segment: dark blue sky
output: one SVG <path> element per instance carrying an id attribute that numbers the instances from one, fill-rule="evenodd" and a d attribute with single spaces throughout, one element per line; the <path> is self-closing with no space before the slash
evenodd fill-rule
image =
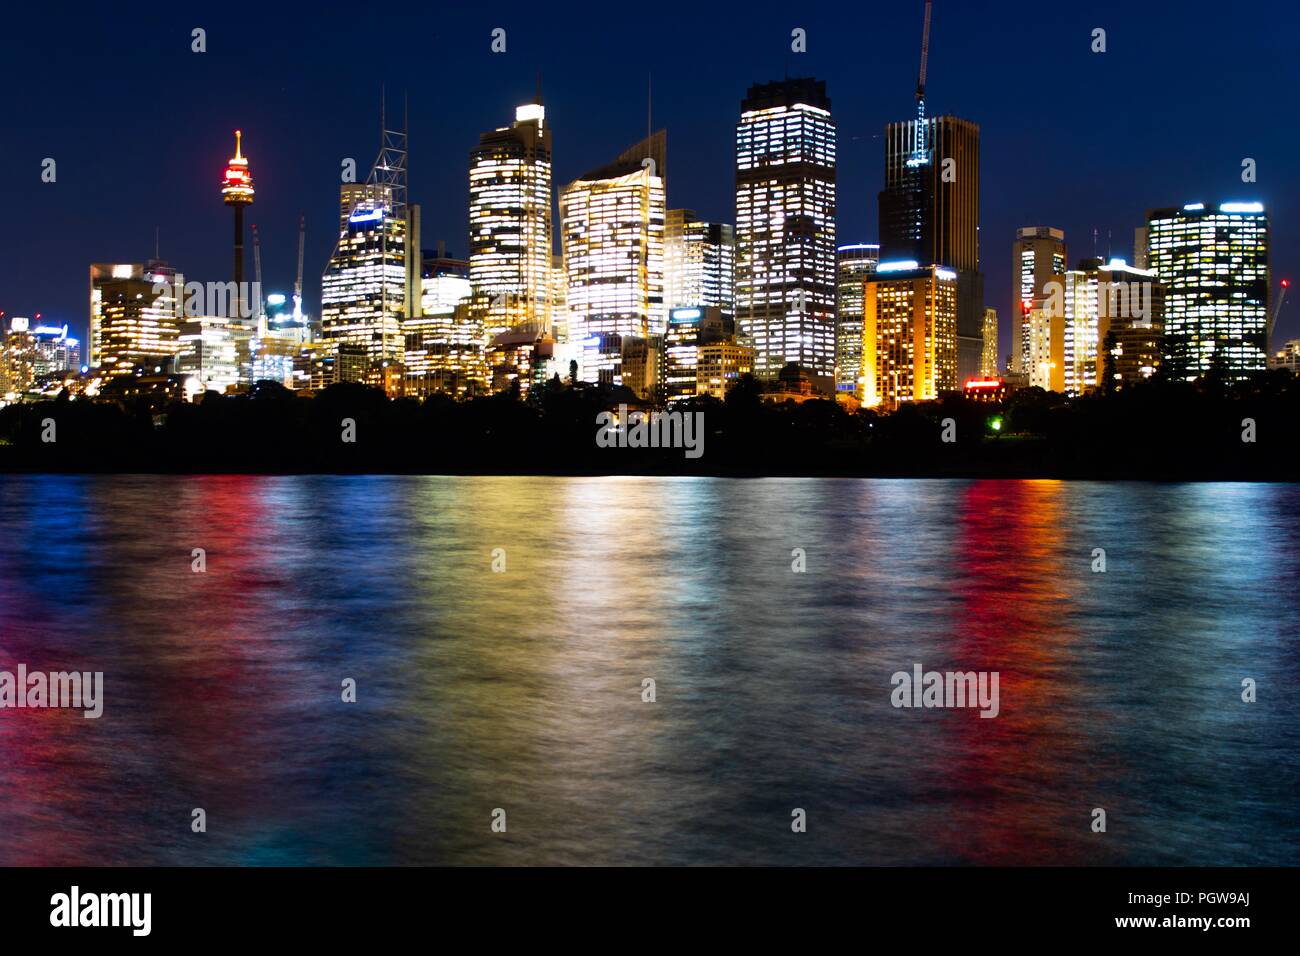
<path id="1" fill-rule="evenodd" d="M 481 130 L 508 123 L 541 72 L 554 135 L 556 186 L 610 159 L 646 131 L 646 74 L 653 74 L 655 125 L 668 129 L 668 202 L 726 222 L 734 219 L 732 148 L 739 101 L 750 83 L 799 74 L 826 79 L 839 131 L 839 242 L 875 241 L 883 124 L 912 115 L 922 9 L 920 0 L 885 3 L 831 3 L 353 4 L 178 4 L 105 9 L 36 4 L 9 10 L 1 33 L 0 172 L 8 223 L 0 269 L 0 310 L 68 322 L 84 333 L 90 261 L 140 261 L 152 253 L 157 225 L 163 257 L 197 280 L 229 279 L 231 218 L 217 184 L 237 126 L 243 129 L 258 192 L 249 217 L 262 232 L 264 281 L 268 290 L 290 291 L 295 270 L 298 214 L 307 213 L 306 294 L 315 312 L 321 271 L 333 243 L 340 161 L 355 156 L 363 175 L 376 154 L 380 84 L 386 82 L 392 109 L 410 92 L 411 200 L 422 204 L 424 246 L 441 238 L 460 256 L 467 247 L 467 153 Z M 1300 231 L 1297 8 L 1291 3 L 936 1 L 927 100 L 931 113 L 952 112 L 982 126 L 981 247 L 988 301 L 1003 317 L 1003 355 L 1009 342 L 1010 245 L 1020 225 L 1056 225 L 1067 232 L 1071 263 L 1094 250 L 1131 258 L 1133 231 L 1149 207 L 1226 199 L 1261 199 L 1272 212 L 1274 278 L 1300 272 Z M 1279 334 L 1300 336 L 1300 300 L 1285 309 Z M 808 54 L 788 53 L 794 26 L 808 31 Z M 490 53 L 490 33 L 497 26 L 507 29 L 508 52 Z M 207 29 L 208 53 L 190 53 L 190 30 Z M 1240 182 L 1242 158 L 1258 161 L 1258 184 Z M 1090 52 L 1092 28 L 1107 29 L 1108 53 Z M 58 160 L 56 184 L 39 181 L 44 157 Z"/>

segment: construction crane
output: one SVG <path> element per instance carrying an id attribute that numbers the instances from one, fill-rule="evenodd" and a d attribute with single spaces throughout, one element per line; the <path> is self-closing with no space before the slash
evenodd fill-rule
<path id="1" fill-rule="evenodd" d="M 302 295 L 305 240 L 305 214 L 300 214 L 297 272 L 293 296 L 294 300 L 293 319 L 296 324 L 302 324 Z"/>
<path id="2" fill-rule="evenodd" d="M 909 166 L 925 165 L 928 161 L 928 152 L 926 142 L 925 104 L 924 100 L 931 26 L 932 0 L 926 0 L 918 81 L 916 90 L 917 116 L 913 154 L 908 161 Z"/>
<path id="3" fill-rule="evenodd" d="M 1272 336 L 1274 330 L 1289 288 L 1289 279 L 1282 279 L 1280 285 L 1280 293 L 1272 314 L 1269 318 L 1267 330 L 1268 341 L 1271 342 Z"/>
<path id="4" fill-rule="evenodd" d="M 932 6 L 932 0 L 927 0 L 925 7 L 924 22 L 916 98 L 918 106 L 918 118 L 923 120 L 925 115 L 924 102 L 931 24 Z"/>
<path id="5" fill-rule="evenodd" d="M 253 253 L 255 272 L 255 289 L 258 298 L 256 316 L 258 327 L 258 334 L 261 335 L 265 316 L 264 298 L 262 294 L 262 277 L 259 234 L 256 224 L 251 224 L 251 230 L 253 241 Z"/>

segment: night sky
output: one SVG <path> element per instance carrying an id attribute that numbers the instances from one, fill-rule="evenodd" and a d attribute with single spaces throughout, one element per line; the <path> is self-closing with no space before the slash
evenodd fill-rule
<path id="1" fill-rule="evenodd" d="M 423 245 L 466 254 L 468 153 L 482 130 L 510 123 L 516 105 L 530 98 L 540 69 L 554 138 L 556 189 L 645 135 L 647 75 L 653 75 L 654 125 L 668 128 L 668 204 L 734 222 L 734 126 L 746 87 L 786 73 L 825 79 L 839 132 L 838 243 L 877 241 L 876 197 L 883 180 L 883 125 L 913 116 L 923 2 L 888 3 L 695 3 L 294 5 L 265 3 L 129 5 L 129 15 L 35 3 L 6 10 L 0 45 L 5 91 L 0 109 L 0 171 L 8 223 L 0 269 L 0 310 L 86 329 L 88 265 L 93 261 L 141 261 L 153 254 L 157 226 L 164 258 L 198 281 L 230 279 L 231 214 L 220 202 L 219 178 L 241 127 L 258 194 L 247 220 L 260 228 L 265 290 L 290 292 L 296 267 L 298 215 L 307 214 L 306 299 L 318 311 L 319 278 L 335 239 L 340 161 L 354 156 L 362 179 L 377 151 L 381 83 L 394 111 L 409 92 L 411 200 L 423 206 Z M 1094 3 L 937 1 L 935 5 L 927 99 L 929 114 L 952 113 L 979 123 L 982 133 L 981 246 L 987 301 L 1002 318 L 1002 357 L 1009 350 L 1010 248 L 1018 225 L 1052 225 L 1065 229 L 1071 263 L 1095 252 L 1132 258 L 1133 231 L 1147 208 L 1231 199 L 1263 201 L 1271 213 L 1274 279 L 1300 272 L 1300 197 L 1295 187 L 1300 141 L 1296 118 L 1300 14 L 1293 3 L 1158 2 Z M 1278 335 L 1300 336 L 1299 300 L 1285 308 Z M 208 53 L 190 53 L 190 30 L 206 28 Z M 789 53 L 794 27 L 808 30 L 808 53 Z M 1241 183 L 1242 158 L 1258 160 L 1258 183 Z M 1106 28 L 1108 53 L 1090 52 L 1092 28 Z M 507 53 L 490 53 L 491 30 L 507 29 Z M 43 158 L 57 160 L 57 183 L 40 182 Z"/>

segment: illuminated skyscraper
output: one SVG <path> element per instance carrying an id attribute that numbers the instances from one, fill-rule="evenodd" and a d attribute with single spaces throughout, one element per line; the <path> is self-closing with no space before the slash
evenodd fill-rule
<path id="1" fill-rule="evenodd" d="M 613 163 L 584 175 L 564 188 L 560 200 L 564 264 L 567 279 L 568 337 L 583 343 L 582 374 L 585 380 L 622 384 L 622 337 L 645 338 L 651 334 L 662 335 L 667 321 L 664 303 L 664 255 L 666 135 L 661 130 L 621 154 Z"/>
<path id="2" fill-rule="evenodd" d="M 240 381 L 240 359 L 237 324 L 239 320 L 224 316 L 198 316 L 185 318 L 181 325 L 178 354 L 175 363 L 175 374 L 194 378 L 197 391 L 213 390 L 222 394 Z"/>
<path id="3" fill-rule="evenodd" d="M 94 264 L 90 265 L 89 314 L 90 347 L 89 364 L 113 374 L 130 373 L 136 365 L 151 371 L 156 368 L 169 369 L 179 347 L 180 324 L 185 297 L 177 291 L 178 284 L 183 289 L 184 281 L 173 268 L 158 260 L 150 260 L 143 264 Z"/>
<path id="4" fill-rule="evenodd" d="M 403 323 L 405 338 L 405 394 L 416 397 L 425 397 L 436 392 L 462 395 L 486 391 L 485 338 L 481 323 L 481 314 L 472 308 L 467 299 L 455 305 L 435 305 L 425 310 L 421 316 L 408 319 Z"/>
<path id="5" fill-rule="evenodd" d="M 486 332 L 491 336 L 525 325 L 537 330 L 550 329 L 549 299 L 552 250 L 552 155 L 551 132 L 540 100 L 517 108 L 513 125 L 481 133 L 478 146 L 469 153 L 470 231 L 469 277 L 483 313 Z"/>
<path id="6" fill-rule="evenodd" d="M 919 266 L 940 265 L 958 274 L 958 374 L 962 379 L 977 375 L 981 359 L 984 293 L 979 254 L 979 126 L 951 115 L 889 123 L 886 128 L 886 186 L 879 196 L 879 223 L 882 260 L 916 262 Z"/>
<path id="7" fill-rule="evenodd" d="M 1028 385 L 1053 392 L 1064 393 L 1066 389 L 1065 380 L 1066 364 L 1064 331 L 1068 322 L 1060 313 L 1044 308 L 1031 308 L 1024 312 L 1024 320 L 1028 333 L 1027 377 Z"/>
<path id="8" fill-rule="evenodd" d="M 1012 341 L 1012 371 L 1029 373 L 1029 315 L 1031 311 L 1043 309 L 1047 286 L 1053 277 L 1063 275 L 1067 269 L 1067 249 L 1063 231 L 1052 227 L 1026 227 L 1018 229 L 1013 246 L 1012 289 L 1013 315 L 1015 319 Z"/>
<path id="9" fill-rule="evenodd" d="M 899 403 L 932 400 L 958 387 L 956 326 L 957 320 L 958 276 L 955 271 L 934 266 L 915 270 L 909 263 L 881 263 L 876 274 L 867 277 L 864 286 L 864 343 L 865 405 L 895 408 Z"/>
<path id="10" fill-rule="evenodd" d="M 736 315 L 742 330 L 752 338 L 756 351 L 755 376 L 774 380 L 784 365 L 791 362 L 831 381 L 835 366 L 836 230 L 836 131 L 824 82 L 806 77 L 751 86 L 742 104 L 736 143 Z"/>
<path id="11" fill-rule="evenodd" d="M 23 394 L 33 387 L 36 375 L 37 349 L 30 318 L 14 316 L 5 323 L 0 323 L 0 405 L 20 400 Z"/>
<path id="12" fill-rule="evenodd" d="M 425 254 L 422 262 L 421 313 L 454 307 L 468 300 L 472 293 L 472 284 L 469 278 L 469 267 L 467 261 L 444 255 L 441 250 L 435 255 Z"/>
<path id="13" fill-rule="evenodd" d="M 980 372 L 980 377 L 984 379 L 996 378 L 999 374 L 998 349 L 998 321 L 997 310 L 990 308 L 986 308 L 983 330 L 983 347 Z"/>
<path id="14" fill-rule="evenodd" d="M 551 260 L 549 301 L 550 305 L 552 334 L 557 344 L 563 346 L 568 345 L 571 341 L 567 303 L 567 274 L 565 269 L 563 254 L 553 255 Z"/>
<path id="15" fill-rule="evenodd" d="M 851 244 L 838 248 L 837 268 L 836 335 L 836 390 L 852 395 L 861 402 L 865 393 L 863 365 L 863 334 L 865 278 L 874 273 L 879 261 L 879 244 Z"/>
<path id="16" fill-rule="evenodd" d="M 1110 336 L 1111 385 L 1127 384 L 1152 375 L 1159 364 L 1159 354 L 1152 351 L 1152 344 L 1158 340 L 1163 323 L 1163 290 L 1152 271 L 1133 268 L 1122 259 L 1085 258 L 1075 268 L 1053 277 L 1046 286 L 1042 305 L 1029 313 L 1041 327 L 1033 352 L 1037 359 L 1028 366 L 1030 383 L 1076 396 L 1103 384 Z M 1043 341 L 1050 342 L 1050 351 L 1043 351 Z M 1050 362 L 1050 370 L 1042 365 Z"/>
<path id="17" fill-rule="evenodd" d="M 729 315 L 735 314 L 734 281 L 735 249 L 733 228 L 730 224 L 702 222 L 692 209 L 667 210 L 665 237 L 665 264 L 666 304 L 668 308 L 716 306 Z"/>
<path id="18" fill-rule="evenodd" d="M 380 152 L 365 183 L 344 183 L 340 189 L 340 220 L 338 240 L 322 277 L 321 338 L 328 346 L 350 345 L 349 362 L 355 364 L 357 354 L 364 354 L 366 363 L 376 371 L 386 362 L 400 362 L 404 351 L 403 319 L 420 314 L 421 261 L 419 239 L 419 207 L 407 204 L 406 133 L 387 129 L 383 123 Z M 365 380 L 378 381 L 378 371 Z"/>
<path id="19" fill-rule="evenodd" d="M 1154 271 L 1165 291 L 1164 360 L 1169 377 L 1191 380 L 1216 370 L 1232 381 L 1267 368 L 1267 326 L 1270 290 L 1269 221 L 1262 204 L 1254 202 L 1226 202 L 1215 208 L 1199 203 L 1148 212 L 1146 229 L 1139 232 L 1139 243 L 1145 245 L 1145 267 Z"/>
<path id="20" fill-rule="evenodd" d="M 718 306 L 670 308 L 667 332 L 664 338 L 664 397 L 669 402 L 691 398 L 698 394 L 698 379 L 699 349 L 705 345 L 728 342 L 735 344 L 735 319 Z"/>

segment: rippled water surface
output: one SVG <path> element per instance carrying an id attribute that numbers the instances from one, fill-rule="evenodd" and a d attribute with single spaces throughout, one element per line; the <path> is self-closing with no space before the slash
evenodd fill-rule
<path id="1" fill-rule="evenodd" d="M 0 477 L 0 669 L 104 671 L 105 713 L 96 721 L 67 710 L 0 710 L 0 864 L 810 864 L 1297 864 L 1300 839 L 1299 487 L 1272 485 L 934 481 L 369 477 L 127 477 Z M 891 707 L 891 675 L 919 663 L 926 669 L 999 672 L 1001 713 Z M 207 833 L 191 833 L 192 808 L 206 809 Z M 792 809 L 807 811 L 807 833 L 791 832 Z M 1107 833 L 1091 832 L 1093 808 L 1106 809 Z M 1092 573 L 1093 548 L 1106 549 L 1107 573 Z M 341 701 L 343 679 L 356 679 L 357 703 Z M 1258 702 L 1241 701 L 1245 677 L 1257 681 Z M 507 832 L 491 832 L 493 809 L 506 810 Z M 192 549 L 206 550 L 206 573 L 192 571 Z M 656 702 L 642 702 L 643 679 L 656 681 Z M 793 549 L 805 551 L 807 572 L 792 572 Z M 505 573 L 491 571 L 495 548 L 505 549 Z"/>

